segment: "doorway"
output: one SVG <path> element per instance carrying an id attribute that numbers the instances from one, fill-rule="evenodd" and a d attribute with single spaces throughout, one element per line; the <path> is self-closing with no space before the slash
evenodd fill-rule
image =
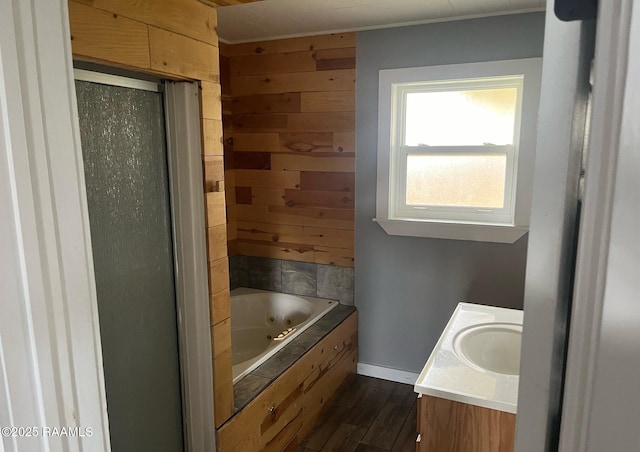
<path id="1" fill-rule="evenodd" d="M 173 242 L 163 96 L 156 83 L 102 74 L 94 74 L 79 71 L 75 80 L 94 262 L 108 413 L 112 446 L 114 451 L 184 451 L 182 408 Z"/>

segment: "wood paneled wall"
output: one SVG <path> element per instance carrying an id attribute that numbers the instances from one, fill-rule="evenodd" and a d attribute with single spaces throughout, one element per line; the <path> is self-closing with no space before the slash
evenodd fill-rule
<path id="1" fill-rule="evenodd" d="M 233 414 L 233 391 L 231 371 L 231 353 L 229 289 L 224 183 L 218 40 L 216 32 L 217 17 L 216 10 L 194 0 L 138 0 L 134 2 L 118 0 L 70 0 L 69 5 L 73 58 L 120 67 L 139 72 L 155 74 L 167 79 L 199 81 L 201 88 L 201 107 L 203 164 L 205 181 L 210 288 L 211 322 L 213 357 L 215 412 L 216 427 L 220 425 Z"/>
<path id="2" fill-rule="evenodd" d="M 227 173 L 228 232 L 230 253 L 315 263 L 354 266 L 355 120 L 355 33 L 346 33 L 221 46 L 221 63 L 225 136 L 225 165 Z"/>

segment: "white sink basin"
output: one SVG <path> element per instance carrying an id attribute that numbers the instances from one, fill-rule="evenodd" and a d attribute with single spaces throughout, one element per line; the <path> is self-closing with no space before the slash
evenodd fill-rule
<path id="1" fill-rule="evenodd" d="M 515 414 L 517 410 L 517 399 L 519 378 L 520 352 L 523 312 L 518 310 L 460 302 L 456 308 L 414 386 L 415 392 L 468 404 Z"/>
<path id="2" fill-rule="evenodd" d="M 470 327 L 458 332 L 454 338 L 454 351 L 461 360 L 487 371 L 508 375 L 519 375 L 522 326 L 518 324 L 506 323 L 490 323 Z"/>

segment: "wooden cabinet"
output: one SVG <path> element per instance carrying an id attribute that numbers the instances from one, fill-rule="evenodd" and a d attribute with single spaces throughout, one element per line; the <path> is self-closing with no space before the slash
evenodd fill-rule
<path id="1" fill-rule="evenodd" d="M 251 402 L 218 430 L 218 451 L 229 452 L 271 451 L 278 452 L 293 449 L 311 429 L 331 400 L 338 386 L 350 375 L 355 374 L 357 359 L 357 314 L 356 311 L 304 355 Z"/>
<path id="2" fill-rule="evenodd" d="M 443 451 L 454 452 L 513 452 L 515 436 L 515 414 L 499 411 L 426 395 L 420 395 L 418 402 L 418 437 L 416 441 L 416 452 L 439 452 Z"/>

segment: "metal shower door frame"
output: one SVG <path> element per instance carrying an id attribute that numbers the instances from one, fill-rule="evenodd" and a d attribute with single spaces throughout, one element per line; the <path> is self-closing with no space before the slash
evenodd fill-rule
<path id="1" fill-rule="evenodd" d="M 95 83 L 163 93 L 173 248 L 180 372 L 184 444 L 186 452 L 202 452 L 215 450 L 213 379 L 208 285 L 206 227 L 204 209 L 205 204 L 202 162 L 199 98 L 199 85 L 194 82 L 179 82 L 165 81 L 161 83 L 82 69 L 74 69 L 74 79 Z"/>

